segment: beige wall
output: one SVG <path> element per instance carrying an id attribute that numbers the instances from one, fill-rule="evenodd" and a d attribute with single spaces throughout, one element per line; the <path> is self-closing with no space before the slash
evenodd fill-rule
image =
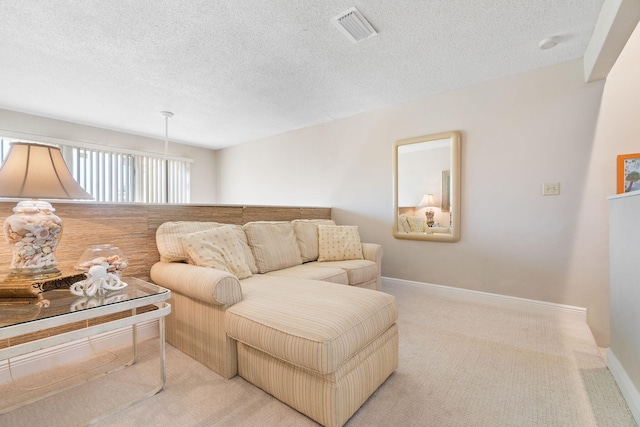
<path id="1" fill-rule="evenodd" d="M 9 131 L 32 134 L 36 139 L 36 135 L 107 146 L 119 147 L 159 154 L 164 152 L 164 139 L 161 140 L 78 124 L 0 109 L 0 137 L 4 131 Z M 169 143 L 168 155 L 190 158 L 196 160 L 192 165 L 192 176 L 191 197 L 192 203 L 213 203 L 215 199 L 214 175 L 215 151 L 181 144 Z M 164 132 L 164 119 L 159 115 L 158 127 Z"/>
<path id="2" fill-rule="evenodd" d="M 539 70 L 296 131 L 219 151 L 217 158 L 218 203 L 286 204 L 331 206 L 338 223 L 359 225 L 364 240 L 384 244 L 383 276 L 579 306 L 588 308 L 588 320 L 600 345 L 609 345 L 609 298 L 606 196 L 615 191 L 615 177 L 609 165 L 614 165 L 616 148 L 600 148 L 602 158 L 593 159 L 594 141 L 604 82 L 584 84 L 582 62 L 578 60 Z M 392 237 L 392 150 L 395 140 L 451 130 L 462 131 L 462 239 L 456 243 L 397 240 Z M 560 196 L 541 196 L 542 183 L 561 182 Z"/>

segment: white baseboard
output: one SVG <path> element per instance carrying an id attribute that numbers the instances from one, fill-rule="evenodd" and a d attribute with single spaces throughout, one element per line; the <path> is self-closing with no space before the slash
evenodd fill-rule
<path id="1" fill-rule="evenodd" d="M 413 287 L 416 291 L 425 292 L 431 295 L 445 297 L 468 302 L 489 305 L 509 309 L 551 316 L 556 318 L 577 321 L 586 323 L 587 319 L 587 312 L 586 308 L 541 301 L 470 290 L 426 283 L 386 277 L 382 277 L 382 282 L 383 290 L 385 286 L 393 287 L 396 286 Z"/>
<path id="2" fill-rule="evenodd" d="M 609 348 L 607 352 L 606 364 L 620 389 L 634 417 L 637 424 L 640 425 L 640 393 L 632 381 L 627 374 L 624 368 L 611 349 Z"/>
<path id="3" fill-rule="evenodd" d="M 94 336 L 48 348 L 7 360 L 0 360 L 0 383 L 23 377 L 89 357 L 99 351 L 111 349 L 132 343 L 132 328 L 126 327 Z M 138 341 L 158 336 L 159 332 L 157 319 L 145 322 L 137 324 L 137 337 Z"/>

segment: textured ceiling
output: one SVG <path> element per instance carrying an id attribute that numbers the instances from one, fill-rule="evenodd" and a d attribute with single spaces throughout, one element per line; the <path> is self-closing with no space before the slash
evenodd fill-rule
<path id="1" fill-rule="evenodd" d="M 170 140 L 209 148 L 219 148 L 345 117 L 362 112 L 582 57 L 583 57 L 604 0 L 411 0 L 403 1 L 391 0 L 223 0 L 0 0 L 0 108 L 24 112 L 164 139 L 164 109 L 175 113 L 169 124 Z M 329 19 L 355 5 L 377 30 L 379 34 L 354 45 L 337 30 Z M 539 50 L 538 41 L 551 36 L 560 36 L 561 43 L 551 50 Z"/>

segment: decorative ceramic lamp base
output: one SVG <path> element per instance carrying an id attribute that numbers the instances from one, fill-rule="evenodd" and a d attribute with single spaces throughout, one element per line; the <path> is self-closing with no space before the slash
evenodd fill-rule
<path id="1" fill-rule="evenodd" d="M 22 201 L 13 209 L 14 215 L 7 217 L 4 223 L 4 233 L 7 240 L 11 245 L 13 256 L 10 270 L 12 277 L 18 279 L 23 278 L 32 280 L 53 277 L 60 275 L 54 253 L 62 231 L 62 220 L 54 214 L 55 210 L 48 202 L 38 200 Z"/>
<path id="2" fill-rule="evenodd" d="M 431 227 L 435 224 L 434 217 L 435 212 L 432 210 L 428 210 L 425 212 L 426 218 L 426 222 L 429 227 Z"/>

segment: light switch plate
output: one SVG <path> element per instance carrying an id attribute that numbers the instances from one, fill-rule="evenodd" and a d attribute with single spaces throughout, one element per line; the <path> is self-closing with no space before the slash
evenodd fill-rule
<path id="1" fill-rule="evenodd" d="M 543 186 L 543 195 L 559 195 L 560 193 L 560 183 L 544 183 Z"/>

